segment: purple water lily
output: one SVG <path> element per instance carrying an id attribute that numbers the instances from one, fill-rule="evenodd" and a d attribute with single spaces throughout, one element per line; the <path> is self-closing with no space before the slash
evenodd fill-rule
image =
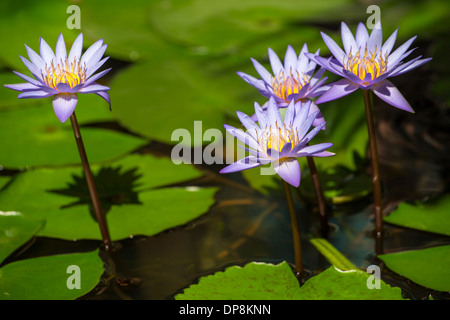
<path id="1" fill-rule="evenodd" d="M 220 173 L 227 173 L 245 170 L 267 164 L 272 163 L 275 171 L 283 180 L 296 187 L 300 185 L 301 175 L 300 167 L 296 158 L 307 156 L 318 157 L 331 156 L 335 154 L 325 150 L 331 147 L 333 143 L 322 143 L 311 146 L 307 145 L 326 123 L 324 122 L 309 131 L 318 114 L 318 110 L 309 115 L 312 101 L 302 102 L 291 101 L 286 110 L 284 121 L 281 117 L 279 109 L 274 98 L 270 97 L 267 105 L 267 109 L 263 110 L 259 104 L 255 102 L 255 111 L 258 124 L 243 112 L 237 112 L 238 117 L 247 131 L 241 130 L 228 125 L 223 125 L 229 133 L 249 147 L 243 147 L 250 155 L 233 163 L 222 169 Z"/>
<path id="2" fill-rule="evenodd" d="M 307 54 L 309 58 L 330 71 L 344 78 L 334 83 L 330 89 L 317 99 L 316 103 L 318 104 L 330 101 L 352 93 L 359 88 L 364 89 L 369 89 L 381 99 L 397 108 L 411 112 L 414 112 L 410 105 L 396 87 L 387 78 L 397 76 L 416 68 L 431 60 L 431 58 L 423 59 L 419 56 L 405 63 L 402 61 L 411 54 L 414 49 L 408 50 L 416 36 L 410 39 L 392 52 L 397 36 L 397 30 L 382 44 L 382 24 L 378 21 L 370 35 L 363 23 L 358 24 L 355 38 L 345 22 L 341 22 L 341 34 L 344 50 L 342 50 L 336 42 L 323 32 L 321 34 L 324 41 L 333 55 L 333 59 L 326 59 L 317 55 Z"/>
<path id="3" fill-rule="evenodd" d="M 240 77 L 258 90 L 264 96 L 268 98 L 272 96 L 280 108 L 286 108 L 292 100 L 297 101 L 301 100 L 305 101 L 315 97 L 319 96 L 329 89 L 329 85 L 323 85 L 327 78 L 321 78 L 326 70 L 325 68 L 319 68 L 316 73 L 317 64 L 309 59 L 305 54 L 308 53 L 308 46 L 304 44 L 298 56 L 292 46 L 289 45 L 286 51 L 283 65 L 277 54 L 269 47 L 268 53 L 273 75 L 255 59 L 250 58 L 257 72 L 261 76 L 261 80 L 242 72 L 237 72 Z M 320 112 L 314 123 L 315 126 L 321 124 L 324 120 Z M 318 107 L 313 103 L 311 103 L 310 113 L 319 111 Z M 317 50 L 316 55 L 321 51 Z"/>
<path id="4" fill-rule="evenodd" d="M 77 93 L 94 93 L 105 99 L 110 105 L 110 98 L 107 92 L 110 88 L 94 82 L 111 70 L 111 68 L 93 75 L 105 62 L 110 57 L 102 58 L 107 46 L 103 44 L 103 40 L 99 40 L 87 49 L 82 56 L 83 37 L 81 33 L 74 42 L 68 55 L 62 33 L 57 40 L 55 53 L 50 47 L 41 37 L 39 46 L 40 55 L 25 45 L 30 60 L 20 57 L 35 79 L 15 71 L 13 72 L 27 83 L 5 85 L 6 87 L 21 92 L 17 98 L 44 98 L 53 96 L 52 105 L 57 118 L 64 123 L 72 114 L 77 104 L 78 98 Z"/>

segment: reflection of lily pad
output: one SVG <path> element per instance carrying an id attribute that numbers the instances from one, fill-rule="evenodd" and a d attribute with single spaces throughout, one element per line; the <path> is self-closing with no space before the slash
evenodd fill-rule
<path id="1" fill-rule="evenodd" d="M 388 268 L 418 284 L 431 289 L 439 291 L 450 291 L 450 245 L 440 246 L 425 249 L 405 251 L 391 254 L 380 255 L 379 258 L 385 262 Z"/>
<path id="2" fill-rule="evenodd" d="M 1 112 L 2 124 L 0 128 L 0 136 L 6 138 L 0 140 L 0 164 L 9 168 L 21 168 L 27 166 L 50 165 L 79 164 L 80 160 L 70 122 L 62 124 L 58 121 L 50 104 L 5 111 Z M 96 162 L 108 160 L 132 151 L 145 144 L 148 141 L 133 136 L 109 130 L 99 128 L 83 127 L 81 131 L 89 161 Z M 87 118 L 82 114 L 80 123 L 86 122 Z M 78 107 L 83 108 L 81 102 Z M 81 115 L 84 110 L 80 110 Z"/>
<path id="3" fill-rule="evenodd" d="M 0 211 L 0 263 L 13 252 L 28 241 L 33 236 L 44 226 L 44 221 L 40 220 L 33 220 L 28 218 L 17 212 L 4 212 Z"/>
<path id="4" fill-rule="evenodd" d="M 401 226 L 415 229 L 423 231 L 437 233 L 446 235 L 450 235 L 450 195 L 447 195 L 437 199 L 423 203 L 410 204 L 406 203 L 401 203 L 397 209 L 384 218 L 386 222 Z"/>
<path id="5" fill-rule="evenodd" d="M 215 188 L 172 188 L 152 189 L 154 188 L 189 180 L 202 175 L 190 165 L 174 165 L 170 159 L 153 157 L 146 155 L 135 155 L 105 164 L 109 167 L 120 168 L 119 173 L 124 173 L 136 168 L 136 180 L 132 185 L 137 196 L 137 203 L 117 202 L 112 204 L 106 216 L 113 240 L 120 239 L 134 235 L 152 235 L 173 227 L 184 224 L 206 212 L 214 200 Z M 74 194 L 67 194 L 55 193 L 55 190 L 64 190 L 69 188 L 75 177 L 82 175 L 82 170 L 79 166 L 74 168 L 48 169 L 37 169 L 24 172 L 15 176 L 13 180 L 0 194 L 0 202 L 3 210 L 17 210 L 28 216 L 46 220 L 46 226 L 38 235 L 68 239 L 100 239 L 98 226 L 89 213 L 88 204 L 78 203 L 74 205 L 80 197 L 79 192 Z M 109 189 L 109 197 L 121 196 L 120 183 L 116 182 L 119 186 L 117 190 Z M 93 169 L 94 176 L 104 167 L 96 165 Z M 110 182 L 107 178 L 105 181 L 98 181 L 99 187 Z"/>
<path id="6" fill-rule="evenodd" d="M 91 252 L 49 256 L 23 260 L 10 263 L 0 269 L 0 300 L 68 300 L 75 299 L 93 290 L 100 281 L 100 277 L 104 271 L 103 267 L 103 263 L 98 254 L 98 250 Z M 75 272 L 79 272 L 79 288 L 71 286 L 77 284 L 76 279 L 71 280 L 71 276 L 76 277 Z M 69 266 L 74 266 L 78 269 L 70 269 Z"/>
<path id="7" fill-rule="evenodd" d="M 368 289 L 367 284 L 369 275 L 359 270 L 354 270 L 342 272 L 332 267 L 309 279 L 300 287 L 298 282 L 288 264 L 284 262 L 277 265 L 258 263 L 249 263 L 243 267 L 233 266 L 222 272 L 218 272 L 213 275 L 200 278 L 199 282 L 185 289 L 183 293 L 176 296 L 176 300 L 300 300 L 331 299 L 338 300 L 350 299 L 355 300 L 381 300 L 402 299 L 400 289 L 391 287 L 381 281 L 381 289 Z"/>

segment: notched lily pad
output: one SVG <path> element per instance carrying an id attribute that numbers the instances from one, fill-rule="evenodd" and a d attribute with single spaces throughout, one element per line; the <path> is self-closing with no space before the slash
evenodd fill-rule
<path id="1" fill-rule="evenodd" d="M 158 158 L 148 155 L 133 155 L 113 162 L 106 162 L 102 165 L 93 165 L 92 170 L 102 204 L 103 204 L 112 239 L 116 240 L 135 235 L 153 235 L 167 229 L 182 225 L 204 214 L 215 201 L 213 197 L 217 188 L 191 188 L 163 187 L 192 179 L 201 176 L 202 172 L 189 165 L 175 165 L 169 158 Z M 53 169 L 34 169 L 16 175 L 11 183 L 0 192 L 0 201 L 2 210 L 15 210 L 37 219 L 46 219 L 46 225 L 38 235 L 66 239 L 100 239 L 99 228 L 89 209 L 90 198 L 88 190 L 84 185 L 83 169 L 79 167 Z"/>

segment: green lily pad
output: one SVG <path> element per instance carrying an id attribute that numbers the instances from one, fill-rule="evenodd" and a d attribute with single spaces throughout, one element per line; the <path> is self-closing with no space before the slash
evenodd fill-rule
<path id="1" fill-rule="evenodd" d="M 201 172 L 188 165 L 176 165 L 166 158 L 158 158 L 147 155 L 133 155 L 117 161 L 91 166 L 104 213 L 105 212 L 112 239 L 116 240 L 135 235 L 153 235 L 167 229 L 184 224 L 206 212 L 214 202 L 213 196 L 217 188 L 192 188 L 161 187 L 189 180 L 200 176 Z M 30 170 L 16 175 L 13 180 L 0 194 L 0 201 L 2 209 L 19 211 L 30 217 L 46 220 L 46 225 L 38 235 L 67 239 L 100 239 L 99 229 L 91 209 L 91 201 L 81 167 L 72 168 L 44 169 Z"/>
<path id="2" fill-rule="evenodd" d="M 5 259 L 13 252 L 24 244 L 33 236 L 41 230 L 45 223 L 43 220 L 36 220 L 30 219 L 18 212 L 6 212 L 0 211 L 0 264 Z"/>
<path id="3" fill-rule="evenodd" d="M 418 202 L 414 204 L 402 203 L 399 205 L 397 209 L 384 218 L 384 221 L 397 225 L 418 230 L 442 234 L 449 236 L 450 234 L 450 195 L 446 195 L 432 201 L 421 203 Z"/>
<path id="4" fill-rule="evenodd" d="M 70 121 L 63 124 L 57 119 L 50 104 L 16 109 L 1 112 L 2 122 L 0 129 L 0 136 L 6 137 L 0 141 L 0 147 L 2 151 L 0 155 L 0 164 L 8 168 L 22 168 L 28 166 L 55 165 L 80 164 L 80 159 Z M 144 139 L 110 130 L 91 127 L 81 127 L 81 132 L 89 161 L 93 163 L 112 159 L 136 149 L 148 142 Z M 88 122 L 90 118 L 82 114 L 80 124 Z M 83 114 L 83 109 L 76 113 Z M 84 107 L 79 104 L 79 108 Z"/>
<path id="5" fill-rule="evenodd" d="M 0 300 L 70 300 L 75 299 L 90 292 L 100 282 L 100 278 L 104 271 L 103 263 L 98 254 L 98 250 L 92 252 L 68 254 L 42 257 L 22 260 L 10 263 L 0 269 Z M 79 287 L 76 278 L 79 274 Z M 78 269 L 70 269 L 73 266 Z"/>
<path id="6" fill-rule="evenodd" d="M 401 293 L 401 289 L 396 287 L 392 287 L 380 280 L 380 289 L 375 288 L 369 289 L 367 285 L 370 275 L 360 270 L 342 271 L 333 266 L 320 273 L 320 274 L 309 279 L 305 282 L 301 289 L 296 292 L 295 299 L 300 300 L 403 300 Z"/>
<path id="7" fill-rule="evenodd" d="M 317 299 L 354 300 L 372 300 L 376 299 L 387 300 L 401 299 L 401 289 L 391 287 L 381 281 L 381 289 L 368 289 L 367 284 L 369 275 L 359 270 L 341 271 L 332 266 L 319 274 L 307 280 L 301 287 L 288 264 L 284 262 L 277 265 L 251 262 L 243 267 L 233 266 L 209 276 L 202 277 L 197 284 L 192 285 L 184 290 L 184 292 L 175 296 L 175 300 L 313 300 Z"/>
<path id="8" fill-rule="evenodd" d="M 19 3 L 14 1 L 2 1 L 0 5 L 0 43 L 8 43 L 7 50 L 2 50 L 0 54 L 0 61 L 18 71 L 22 71 L 27 70 L 18 55 L 27 56 L 24 45 L 25 43 L 36 51 L 39 45 L 39 38 L 42 37 L 54 49 L 59 33 L 63 32 L 66 43 L 74 41 L 78 33 L 78 30 L 69 30 L 67 26 L 67 19 L 71 16 L 67 13 L 67 9 L 70 3 L 63 1 L 57 2 L 49 0 L 45 0 L 37 2 L 30 0 L 26 0 Z"/>
<path id="9" fill-rule="evenodd" d="M 114 102 L 114 113 L 119 123 L 132 132 L 136 133 L 148 138 L 171 144 L 176 144 L 180 142 L 188 146 L 198 146 L 203 144 L 203 133 L 208 129 L 214 128 L 223 131 L 223 111 L 236 104 L 235 93 L 218 87 L 217 82 L 213 81 L 203 73 L 199 64 L 183 56 L 168 55 L 164 60 L 157 60 L 135 65 L 119 73 L 113 80 L 111 86 L 115 88 L 111 92 L 111 98 Z M 177 129 L 187 133 L 180 138 Z M 199 126 L 195 127 L 195 121 L 200 121 Z M 249 103 L 250 108 L 253 103 Z"/>
<path id="10" fill-rule="evenodd" d="M 431 289 L 439 291 L 450 291 L 450 271 L 449 267 L 450 263 L 450 245 L 446 245 L 417 250 L 412 250 L 389 254 L 379 255 L 379 258 L 385 262 L 387 267 L 393 271 L 405 277 L 418 284 Z"/>
<path id="11" fill-rule="evenodd" d="M 184 292 L 175 296 L 175 300 L 288 300 L 292 299 L 293 295 L 299 288 L 298 282 L 290 267 L 285 261 L 277 265 L 252 262 L 242 267 L 238 266 L 233 266 L 209 276 L 201 277 L 198 284 L 194 284 L 184 290 Z"/>

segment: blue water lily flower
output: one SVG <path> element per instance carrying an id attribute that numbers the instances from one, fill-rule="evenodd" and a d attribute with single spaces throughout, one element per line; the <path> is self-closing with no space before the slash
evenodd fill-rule
<path id="1" fill-rule="evenodd" d="M 343 77 L 332 85 L 330 89 L 317 99 L 316 103 L 319 104 L 340 98 L 353 92 L 359 88 L 373 91 L 375 95 L 393 106 L 406 111 L 414 112 L 409 104 L 392 82 L 387 79 L 403 74 L 431 60 L 431 58 L 421 59 L 421 55 L 406 62 L 402 61 L 414 51 L 414 49 L 408 50 L 416 36 L 411 38 L 392 52 L 397 36 L 397 29 L 383 44 L 382 23 L 378 21 L 370 35 L 362 22 L 358 25 L 355 38 L 345 22 L 341 22 L 341 34 L 344 50 L 332 39 L 326 33 L 321 33 L 323 39 L 333 56 L 330 60 L 313 54 L 307 54 L 309 58 L 329 71 Z"/>
<path id="2" fill-rule="evenodd" d="M 238 111 L 237 116 L 247 130 L 246 132 L 228 125 L 223 125 L 228 132 L 246 145 L 245 149 L 250 155 L 233 163 L 222 169 L 220 173 L 229 173 L 248 169 L 271 163 L 275 172 L 285 181 L 296 187 L 300 185 L 301 175 L 300 167 L 297 158 L 306 156 L 319 157 L 331 156 L 335 153 L 325 151 L 334 144 L 330 143 L 322 143 L 314 145 L 308 144 L 326 123 L 324 122 L 310 130 L 319 112 L 317 110 L 310 115 L 311 102 L 291 101 L 286 110 L 284 121 L 274 98 L 270 97 L 267 103 L 267 109 L 263 110 L 259 104 L 255 102 L 255 111 L 257 123 L 247 115 Z"/>
<path id="3" fill-rule="evenodd" d="M 20 57 L 25 65 L 33 75 L 34 79 L 28 76 L 15 71 L 13 72 L 27 82 L 18 84 L 10 84 L 5 86 L 11 89 L 22 92 L 18 95 L 18 98 L 44 98 L 53 96 L 52 105 L 57 118 L 63 123 L 71 116 L 78 102 L 78 93 L 94 93 L 105 99 L 110 105 L 110 98 L 108 93 L 109 87 L 94 82 L 111 70 L 111 68 L 94 74 L 105 62 L 110 57 L 102 58 L 107 46 L 103 44 L 103 40 L 99 40 L 93 44 L 82 55 L 83 37 L 81 33 L 74 42 L 68 55 L 62 33 L 57 40 L 55 53 L 50 47 L 41 37 L 39 47 L 40 55 L 26 45 L 25 46 L 30 60 Z"/>
<path id="4" fill-rule="evenodd" d="M 321 78 L 327 69 L 321 67 L 316 71 L 317 63 L 311 60 L 305 54 L 309 52 L 307 44 L 304 44 L 298 56 L 293 47 L 289 45 L 286 51 L 283 64 L 275 52 L 270 47 L 268 50 L 269 59 L 273 74 L 271 73 L 255 59 L 251 58 L 253 64 L 261 79 L 256 78 L 243 72 L 236 72 L 242 79 L 257 89 L 264 96 L 268 98 L 273 97 L 279 107 L 283 108 L 287 107 L 292 100 L 297 101 L 306 101 L 312 98 L 319 96 L 328 90 L 329 86 L 324 84 L 328 77 Z M 325 121 L 320 112 L 314 123 L 315 126 Z M 310 114 L 320 109 L 312 102 L 310 108 Z M 320 50 L 316 50 L 315 56 L 319 54 Z"/>

